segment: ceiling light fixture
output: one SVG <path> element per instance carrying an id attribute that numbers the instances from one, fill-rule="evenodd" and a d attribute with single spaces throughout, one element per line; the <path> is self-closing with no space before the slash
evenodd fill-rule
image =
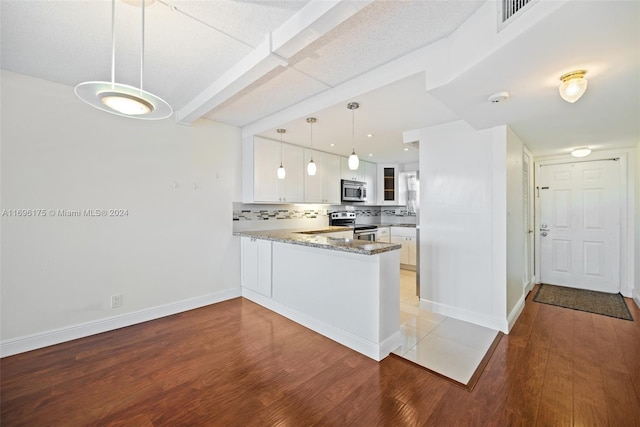
<path id="1" fill-rule="evenodd" d="M 283 140 L 283 134 L 286 133 L 286 129 L 277 129 L 277 131 L 280 135 L 280 142 L 281 142 L 280 146 L 281 150 L 280 155 L 280 165 L 278 169 L 277 170 L 277 175 L 278 179 L 285 179 L 286 175 L 286 172 L 284 166 L 283 168 L 282 160 Z"/>
<path id="2" fill-rule="evenodd" d="M 350 170 L 357 170 L 359 166 L 359 159 L 355 151 L 355 110 L 359 108 L 359 103 L 355 102 L 350 102 L 346 107 L 352 111 L 352 153 L 348 159 L 348 166 Z"/>
<path id="3" fill-rule="evenodd" d="M 587 79 L 583 77 L 586 73 L 585 69 L 570 72 L 563 75 L 559 78 L 562 82 L 559 88 L 560 96 L 566 101 L 570 103 L 574 103 L 583 96 L 587 88 Z"/>
<path id="4" fill-rule="evenodd" d="M 571 151 L 571 155 L 578 158 L 587 156 L 591 153 L 591 149 L 587 147 L 582 147 L 580 148 L 574 149 Z"/>
<path id="5" fill-rule="evenodd" d="M 313 160 L 313 124 L 318 120 L 314 117 L 310 117 L 305 120 L 310 124 L 310 135 L 311 155 L 310 160 L 307 166 L 307 171 L 308 175 L 312 176 L 316 175 L 317 168 L 315 163 Z"/>
<path id="6" fill-rule="evenodd" d="M 94 107 L 112 114 L 133 118 L 151 120 L 165 119 L 173 114 L 173 110 L 167 102 L 152 93 L 143 90 L 144 62 L 144 38 L 145 16 L 145 4 L 151 0 L 141 0 L 142 18 L 142 35 L 140 59 L 140 84 L 139 88 L 115 82 L 115 0 L 112 0 L 112 50 L 111 81 L 91 81 L 78 84 L 74 90 L 76 94 L 81 100 Z"/>

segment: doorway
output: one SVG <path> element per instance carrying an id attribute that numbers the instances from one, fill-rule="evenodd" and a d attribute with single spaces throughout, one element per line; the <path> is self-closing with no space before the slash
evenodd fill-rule
<path id="1" fill-rule="evenodd" d="M 537 165 L 536 200 L 539 205 L 538 213 L 537 234 L 539 244 L 540 282 L 576 288 L 615 293 L 620 292 L 620 226 L 621 214 L 620 163 L 618 158 Z"/>

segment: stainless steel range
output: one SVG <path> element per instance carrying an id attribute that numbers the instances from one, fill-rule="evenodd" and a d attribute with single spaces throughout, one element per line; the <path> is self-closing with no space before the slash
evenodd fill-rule
<path id="1" fill-rule="evenodd" d="M 356 216 L 355 212 L 348 211 L 332 212 L 330 218 L 329 225 L 334 226 L 350 227 L 354 229 L 354 234 L 353 238 L 360 240 L 377 241 L 378 231 L 376 225 L 360 225 L 356 224 Z"/>

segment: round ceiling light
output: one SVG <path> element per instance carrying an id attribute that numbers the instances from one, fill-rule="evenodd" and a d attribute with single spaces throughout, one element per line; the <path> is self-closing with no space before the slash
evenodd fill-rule
<path id="1" fill-rule="evenodd" d="M 574 157 L 578 157 L 578 158 L 587 156 L 591 153 L 591 149 L 587 147 L 580 147 L 582 148 L 578 148 L 571 151 L 571 155 Z"/>
<path id="2" fill-rule="evenodd" d="M 167 102 L 151 93 L 132 86 L 116 83 L 101 81 L 79 83 L 75 88 L 76 95 L 83 101 L 96 108 L 110 113 L 127 117 L 134 116 L 139 119 L 152 120 L 158 120 L 168 118 L 173 114 L 173 110 Z"/>

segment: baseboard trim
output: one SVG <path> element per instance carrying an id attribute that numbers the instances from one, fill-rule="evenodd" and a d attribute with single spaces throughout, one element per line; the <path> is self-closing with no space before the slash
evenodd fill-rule
<path id="1" fill-rule="evenodd" d="M 218 292 L 163 305 L 84 323 L 7 340 L 0 342 L 0 357 L 5 357 L 45 347 L 97 334 L 137 324 L 202 307 L 242 296 L 241 289 L 237 288 Z"/>
<path id="2" fill-rule="evenodd" d="M 633 299 L 637 307 L 640 308 L 640 294 L 635 294 L 634 292 L 633 297 Z"/>
<path id="3" fill-rule="evenodd" d="M 507 318 L 508 328 L 508 332 L 510 332 L 523 310 L 525 305 L 526 293 L 520 297 L 520 298 L 512 310 L 509 314 Z"/>
<path id="4" fill-rule="evenodd" d="M 481 326 L 500 331 L 504 333 L 508 333 L 509 329 L 508 319 L 502 319 L 448 305 L 434 302 L 429 300 L 421 299 L 420 302 L 420 308 L 449 317 L 468 322 Z"/>
<path id="5" fill-rule="evenodd" d="M 242 288 L 242 296 L 247 299 L 287 318 L 311 330 L 358 352 L 379 362 L 401 345 L 401 333 L 399 331 L 388 338 L 377 344 L 313 317 L 307 315 L 253 291 L 246 288 Z"/>

